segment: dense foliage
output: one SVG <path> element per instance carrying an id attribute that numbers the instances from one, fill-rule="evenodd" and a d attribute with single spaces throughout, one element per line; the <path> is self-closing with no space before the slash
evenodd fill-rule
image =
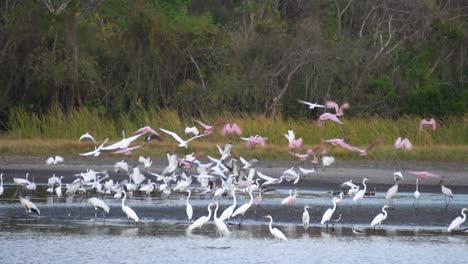
<path id="1" fill-rule="evenodd" d="M 395 117 L 408 114 L 445 116 L 466 113 L 468 98 L 468 6 L 464 0 L 445 0 L 411 1 L 403 0 L 325 0 L 309 1 L 287 0 L 78 0 L 3 0 L 0 5 L 0 117 L 5 118 L 13 108 L 21 107 L 24 111 L 42 113 L 58 107 L 67 111 L 85 107 L 113 116 L 144 109 L 175 109 L 182 114 L 197 115 L 211 111 L 254 112 L 273 116 L 280 113 L 284 116 L 303 116 L 307 109 L 296 102 L 297 98 L 321 102 L 327 99 L 350 102 L 353 107 L 348 113 L 353 115 Z"/>

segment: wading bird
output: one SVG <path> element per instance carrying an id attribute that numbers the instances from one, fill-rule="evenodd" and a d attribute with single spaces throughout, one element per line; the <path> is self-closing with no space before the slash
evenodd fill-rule
<path id="1" fill-rule="evenodd" d="M 430 172 L 424 171 L 408 171 L 408 173 L 415 175 L 420 178 L 422 179 L 427 178 L 440 178 L 441 176 L 435 174 Z"/>
<path id="2" fill-rule="evenodd" d="M 452 221 L 447 230 L 449 232 L 453 231 L 454 229 L 458 229 L 462 223 L 463 224 L 466 220 L 466 216 L 465 211 L 468 211 L 468 208 L 463 208 L 461 211 L 462 217 L 459 216 Z"/>
<path id="3" fill-rule="evenodd" d="M 302 147 L 304 143 L 302 138 L 298 138 L 298 139 L 295 138 L 295 134 L 293 130 L 291 129 L 289 129 L 287 134 L 284 134 L 284 135 L 288 141 L 289 142 L 288 147 L 289 149 L 293 150 L 297 148 L 301 148 Z"/>
<path id="4" fill-rule="evenodd" d="M 188 195 L 186 199 L 186 212 L 188 221 L 189 223 L 192 219 L 193 213 L 193 208 L 191 204 L 189 203 L 189 199 L 191 195 L 191 190 L 187 190 Z"/>
<path id="5" fill-rule="evenodd" d="M 3 195 L 4 191 L 3 182 L 3 173 L 1 173 L 0 176 L 0 196 Z"/>
<path id="6" fill-rule="evenodd" d="M 443 195 L 444 193 L 446 207 L 448 207 L 450 203 L 453 198 L 453 194 L 452 191 L 448 187 L 444 186 L 442 180 L 440 181 L 441 191 Z"/>
<path id="7" fill-rule="evenodd" d="M 152 161 L 151 161 L 150 157 L 144 158 L 143 156 L 139 156 L 138 161 L 144 165 L 144 168 L 148 168 L 152 165 Z"/>
<path id="8" fill-rule="evenodd" d="M 126 215 L 128 219 L 128 220 L 132 219 L 136 222 L 139 222 L 139 218 L 133 209 L 126 205 L 125 204 L 125 200 L 127 196 L 127 192 L 125 190 L 121 191 L 123 192 L 122 204 L 121 205 L 123 211 Z"/>
<path id="9" fill-rule="evenodd" d="M 233 203 L 232 205 L 225 209 L 222 213 L 220 217 L 220 220 L 223 221 L 227 219 L 230 219 L 237 205 L 237 203 L 235 193 L 236 189 L 235 187 L 232 191 Z"/>
<path id="10" fill-rule="evenodd" d="M 364 188 L 358 191 L 353 198 L 354 203 L 355 202 L 359 201 L 361 203 L 362 200 L 366 192 L 367 188 L 367 186 L 365 182 L 369 180 L 366 178 L 364 178 L 362 182 L 362 183 L 364 187 Z"/>
<path id="11" fill-rule="evenodd" d="M 94 219 L 98 218 L 97 217 L 97 213 L 98 209 L 104 212 L 101 214 L 103 215 L 105 222 L 105 216 L 104 211 L 105 213 L 109 214 L 110 210 L 109 206 L 102 200 L 98 198 L 94 197 L 87 199 L 87 201 L 93 206 L 94 206 L 95 211 L 95 215 Z"/>
<path id="12" fill-rule="evenodd" d="M 212 203 L 211 202 L 208 206 L 208 214 L 207 216 L 203 216 L 199 218 L 193 223 L 188 227 L 189 232 L 190 231 L 197 228 L 200 228 L 206 223 L 210 220 L 212 212 L 211 211 L 211 206 L 215 205 Z M 223 221 L 222 219 L 221 221 Z"/>
<path id="13" fill-rule="evenodd" d="M 272 224 L 273 220 L 271 215 L 263 216 L 270 219 L 269 227 L 270 233 L 276 238 L 274 239 L 280 242 L 283 241 L 288 241 L 288 240 L 284 234 L 278 229 L 276 228 L 272 228 Z"/>
<path id="14" fill-rule="evenodd" d="M 395 183 L 392 187 L 391 186 L 388 190 L 386 194 L 386 200 L 389 200 L 391 205 L 393 205 L 393 198 L 398 191 L 399 183 L 400 179 L 404 179 L 403 174 L 402 176 L 401 172 L 396 172 L 393 174 Z"/>
<path id="15" fill-rule="evenodd" d="M 21 205 L 25 208 L 26 212 L 31 213 L 33 212 L 37 214 L 38 215 L 40 215 L 40 211 L 33 202 L 30 201 L 20 196 L 19 199 Z"/>
<path id="16" fill-rule="evenodd" d="M 311 208 L 307 205 L 305 206 L 304 207 L 304 211 L 302 216 L 302 220 L 305 231 L 306 230 L 308 229 L 310 220 L 310 216 L 308 210 L 306 209 Z"/>
<path id="17" fill-rule="evenodd" d="M 419 179 L 416 179 L 416 189 L 414 193 L 414 196 L 415 200 L 414 204 L 416 207 L 417 208 L 419 204 L 420 193 L 418 189 L 419 181 Z"/>
<path id="18" fill-rule="evenodd" d="M 213 217 L 214 217 L 214 222 L 217 229 L 217 233 L 221 236 L 227 236 L 231 233 L 230 232 L 226 224 L 220 219 L 217 216 L 218 207 L 219 207 L 218 201 L 216 201 L 215 204 L 216 206 Z"/>
<path id="19" fill-rule="evenodd" d="M 387 205 L 384 205 L 382 208 L 382 213 L 380 213 L 376 216 L 374 218 L 371 223 L 371 227 L 375 228 L 376 225 L 379 225 L 379 230 L 381 226 L 381 224 L 387 217 L 387 213 L 386 209 L 391 207 Z"/>
<path id="20" fill-rule="evenodd" d="M 241 225 L 245 214 L 252 205 L 253 203 L 253 199 L 252 190 L 249 191 L 250 200 L 249 202 L 244 204 L 239 207 L 233 212 L 232 217 L 234 217 L 238 215 L 241 215 L 241 219 L 239 223 L 239 228 Z"/>
<path id="21" fill-rule="evenodd" d="M 334 196 L 332 201 L 333 205 L 333 208 L 328 208 L 325 212 L 322 217 L 321 223 L 322 225 L 326 223 L 326 228 L 328 231 L 328 224 L 331 219 L 332 216 L 336 209 L 337 205 L 337 203 L 341 201 L 341 198 L 335 197 Z"/>

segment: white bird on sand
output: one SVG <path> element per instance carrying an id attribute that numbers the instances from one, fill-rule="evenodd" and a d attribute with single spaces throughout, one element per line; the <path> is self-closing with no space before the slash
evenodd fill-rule
<path id="1" fill-rule="evenodd" d="M 230 234 L 230 232 L 226 224 L 219 218 L 217 216 L 218 207 L 219 207 L 218 201 L 216 201 L 215 204 L 216 206 L 213 217 L 214 217 L 214 221 L 215 225 L 217 228 L 217 233 L 221 236 L 226 236 Z"/>
<path id="2" fill-rule="evenodd" d="M 305 231 L 306 230 L 308 229 L 310 221 L 310 217 L 309 213 L 307 209 L 310 208 L 307 204 L 305 207 L 304 205 L 304 211 L 302 216 L 302 220 Z"/>
<path id="3" fill-rule="evenodd" d="M 198 136 L 200 133 L 197 127 L 186 127 L 184 133 L 185 131 L 185 135 L 191 134 L 195 134 L 193 135 Z"/>
<path id="4" fill-rule="evenodd" d="M 325 108 L 325 106 L 323 105 L 318 104 L 314 103 L 312 103 L 298 99 L 297 101 L 300 103 L 307 105 L 309 109 L 321 108 Z"/>
<path id="5" fill-rule="evenodd" d="M 62 163 L 64 162 L 64 158 L 60 156 L 56 156 L 54 157 L 50 157 L 46 160 L 46 164 L 49 165 L 57 165 L 58 163 Z"/>
<path id="6" fill-rule="evenodd" d="M 123 190 L 123 193 L 124 197 L 123 197 L 121 206 L 123 211 L 127 216 L 128 219 L 132 218 L 135 222 L 139 222 L 139 218 L 133 209 L 126 205 L 125 204 L 125 200 L 127 196 L 127 194 L 125 190 Z"/>
<path id="7" fill-rule="evenodd" d="M 276 228 L 272 228 L 272 224 L 273 220 L 271 215 L 263 216 L 270 219 L 269 227 L 270 233 L 276 238 L 274 239 L 280 242 L 283 241 L 288 241 L 288 240 L 284 234 L 284 233 L 280 231 L 280 230 Z"/>
<path id="8" fill-rule="evenodd" d="M 181 147 L 188 148 L 188 143 L 193 140 L 197 138 L 199 138 L 207 135 L 209 134 L 203 134 L 195 136 L 187 140 L 184 140 L 178 135 L 174 132 L 161 128 L 160 129 L 160 130 L 169 135 L 173 137 L 175 140 L 179 142 L 179 145 L 177 146 Z"/>
<path id="9" fill-rule="evenodd" d="M 364 178 L 362 182 L 362 183 L 364 187 L 363 189 L 358 191 L 353 198 L 353 199 L 354 202 L 359 201 L 360 203 L 363 198 L 366 192 L 367 188 L 366 184 L 364 183 L 369 180 L 366 178 Z"/>
<path id="10" fill-rule="evenodd" d="M 466 220 L 466 216 L 465 211 L 468 211 L 468 208 L 464 208 L 461 210 L 461 214 L 464 216 L 462 217 L 459 216 L 452 221 L 447 230 L 449 232 L 450 232 L 455 229 L 458 229 L 462 223 L 463 224 Z"/>
<path id="11" fill-rule="evenodd" d="M 101 152 L 100 152 L 104 147 L 104 145 L 108 142 L 108 138 L 106 138 L 102 144 L 100 146 L 96 148 L 92 151 L 84 153 L 81 153 L 78 155 L 83 156 L 93 156 L 97 157 L 99 156 Z"/>
<path id="12" fill-rule="evenodd" d="M 80 136 L 79 141 L 79 142 L 85 139 L 89 139 L 93 141 L 94 143 L 95 144 L 96 144 L 96 140 L 94 138 L 90 133 L 86 132 L 86 133 Z"/>
<path id="13" fill-rule="evenodd" d="M 114 171 L 116 172 L 120 172 L 118 171 L 122 170 L 126 172 L 128 172 L 129 168 L 128 163 L 123 160 L 122 161 L 116 162 L 114 165 Z"/>
<path id="14" fill-rule="evenodd" d="M 381 225 L 381 224 L 387 217 L 387 213 L 386 209 L 391 207 L 392 206 L 384 205 L 382 208 L 382 213 L 380 213 L 376 216 L 374 218 L 371 223 L 371 227 L 374 227 L 374 229 L 376 225 L 379 225 L 379 230 Z"/>
<path id="15" fill-rule="evenodd" d="M 237 205 L 237 203 L 235 193 L 236 189 L 235 187 L 232 191 L 233 200 L 233 204 L 227 208 L 223 211 L 220 217 L 220 220 L 223 221 L 227 219 L 230 219 L 233 213 L 235 208 Z"/>
<path id="16" fill-rule="evenodd" d="M 144 165 L 144 168 L 148 168 L 152 165 L 152 161 L 151 161 L 150 157 L 144 158 L 143 156 L 139 156 L 139 157 L 138 161 Z"/>
<path id="17" fill-rule="evenodd" d="M 208 212 L 209 212 L 207 216 L 203 216 L 199 218 L 193 223 L 188 227 L 189 232 L 190 231 L 197 228 L 200 228 L 206 223 L 210 220 L 212 212 L 211 211 L 211 206 L 215 205 L 212 203 L 211 202 L 208 206 Z"/>
<path id="18" fill-rule="evenodd" d="M 105 220 L 105 216 L 104 212 L 109 213 L 110 211 L 110 209 L 108 205 L 102 200 L 98 198 L 94 197 L 92 197 L 87 200 L 93 207 L 94 205 L 95 213 L 95 220 L 97 216 L 97 213 L 98 209 L 103 211 L 103 216 Z"/>
<path id="19" fill-rule="evenodd" d="M 40 211 L 33 202 L 30 201 L 20 196 L 19 199 L 19 200 L 21 204 L 25 209 L 28 213 L 32 213 L 33 212 L 39 215 L 40 215 Z"/>
<path id="20" fill-rule="evenodd" d="M 186 199 L 186 212 L 189 223 L 190 222 L 192 218 L 193 214 L 193 208 L 191 204 L 189 203 L 189 199 L 191 195 L 191 190 L 186 190 L 187 193 L 188 191 L 188 195 Z"/>

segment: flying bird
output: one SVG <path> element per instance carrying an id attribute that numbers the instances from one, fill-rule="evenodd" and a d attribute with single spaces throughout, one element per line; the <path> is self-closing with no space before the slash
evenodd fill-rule
<path id="1" fill-rule="evenodd" d="M 411 150 L 413 149 L 413 145 L 412 144 L 409 140 L 408 138 L 404 138 L 398 137 L 394 144 L 395 149 L 400 149 Z"/>
<path id="2" fill-rule="evenodd" d="M 437 123 L 436 123 L 435 119 L 431 118 L 430 120 L 422 119 L 420 122 L 419 127 L 419 131 L 422 131 L 423 127 L 431 127 L 433 131 L 435 131 L 437 127 Z"/>
<path id="3" fill-rule="evenodd" d="M 225 136 L 230 136 L 235 134 L 239 136 L 242 134 L 242 130 L 238 124 L 236 123 L 231 123 L 233 124 L 226 123 L 226 124 L 223 128 L 221 132 L 222 135 Z"/>
<path id="4" fill-rule="evenodd" d="M 193 119 L 194 121 L 204 128 L 204 134 L 212 134 L 213 132 L 214 126 L 212 125 L 208 125 L 198 120 Z"/>
<path id="5" fill-rule="evenodd" d="M 304 104 L 308 106 L 309 107 L 307 108 L 312 110 L 316 108 L 325 108 L 325 106 L 323 105 L 318 104 L 314 103 L 312 103 L 298 99 L 297 101 L 300 103 Z"/>
<path id="6" fill-rule="evenodd" d="M 184 140 L 178 135 L 174 132 L 161 128 L 160 129 L 160 130 L 167 134 L 171 136 L 177 141 L 179 142 L 179 145 L 177 146 L 181 147 L 188 148 L 188 143 L 193 140 L 204 136 L 208 135 L 207 133 L 196 136 L 193 137 L 187 140 Z"/>
<path id="7" fill-rule="evenodd" d="M 197 127 L 193 126 L 195 127 L 186 127 L 184 131 L 185 135 L 192 134 L 196 136 L 198 136 L 200 133 Z"/>
<path id="8" fill-rule="evenodd" d="M 344 109 L 348 109 L 350 106 L 346 101 L 341 107 L 336 103 L 332 101 L 326 101 L 325 105 L 327 109 L 328 108 L 334 108 L 335 110 L 335 115 L 338 116 L 343 116 L 344 112 L 343 113 Z"/>
<path id="9" fill-rule="evenodd" d="M 329 113 L 325 113 L 321 115 L 320 116 L 318 122 L 319 125 L 324 125 L 326 121 L 331 120 L 329 121 L 333 121 L 339 124 L 343 124 L 341 120 L 337 117 L 337 115 Z"/>
<path id="10" fill-rule="evenodd" d="M 89 139 L 93 141 L 95 145 L 96 143 L 96 141 L 92 135 L 88 132 L 86 132 L 86 133 L 80 136 L 79 141 L 79 142 L 85 139 Z"/>

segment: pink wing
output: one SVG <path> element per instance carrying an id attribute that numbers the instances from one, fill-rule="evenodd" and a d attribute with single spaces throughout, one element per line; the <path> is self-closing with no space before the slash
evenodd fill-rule
<path id="1" fill-rule="evenodd" d="M 344 109 L 348 109 L 350 107 L 349 103 L 346 102 L 337 110 L 336 115 L 337 116 L 343 116 L 344 112 Z"/>
<path id="2" fill-rule="evenodd" d="M 238 124 L 237 123 L 233 123 L 231 128 L 233 132 L 234 133 L 240 136 L 242 134 L 242 130 Z"/>
<path id="3" fill-rule="evenodd" d="M 230 124 L 228 122 L 223 128 L 221 132 L 222 135 L 225 136 L 227 135 L 225 134 L 231 134 L 232 129 Z"/>
<path id="4" fill-rule="evenodd" d="M 330 120 L 336 122 L 340 124 L 343 124 L 338 118 L 336 115 L 332 115 L 332 113 L 329 118 Z"/>
<path id="5" fill-rule="evenodd" d="M 432 127 L 433 131 L 435 131 L 437 127 L 437 123 L 436 123 L 435 119 L 431 118 L 429 122 L 429 123 Z"/>
<path id="6" fill-rule="evenodd" d="M 394 144 L 394 147 L 397 149 L 402 147 L 402 138 L 400 137 L 398 137 Z"/>
<path id="7" fill-rule="evenodd" d="M 430 172 L 424 171 L 407 171 L 410 173 L 419 177 L 425 178 L 426 177 L 433 177 L 440 178 L 441 176 L 435 174 Z"/>
<path id="8" fill-rule="evenodd" d="M 143 146 L 143 143 L 142 145 L 138 145 L 136 146 L 130 147 L 123 149 L 122 149 L 111 153 L 114 154 L 121 154 L 130 155 L 132 151 L 137 149 Z"/>
<path id="9" fill-rule="evenodd" d="M 339 107 L 337 103 L 333 101 L 326 101 L 325 104 L 326 108 L 334 108 L 336 113 L 339 111 Z"/>
<path id="10" fill-rule="evenodd" d="M 134 136 L 136 134 L 147 133 L 151 133 L 151 134 L 159 136 L 159 132 L 158 134 L 154 129 L 149 126 L 144 126 L 146 127 L 143 127 L 134 132 Z"/>
<path id="11" fill-rule="evenodd" d="M 343 141 L 337 141 L 337 145 L 341 146 L 342 147 L 351 151 L 359 151 L 359 149 L 355 147 L 350 145 L 347 143 Z"/>
<path id="12" fill-rule="evenodd" d="M 193 120 L 205 129 L 211 129 L 212 127 L 205 124 L 198 120 L 194 120 L 196 119 Z"/>

